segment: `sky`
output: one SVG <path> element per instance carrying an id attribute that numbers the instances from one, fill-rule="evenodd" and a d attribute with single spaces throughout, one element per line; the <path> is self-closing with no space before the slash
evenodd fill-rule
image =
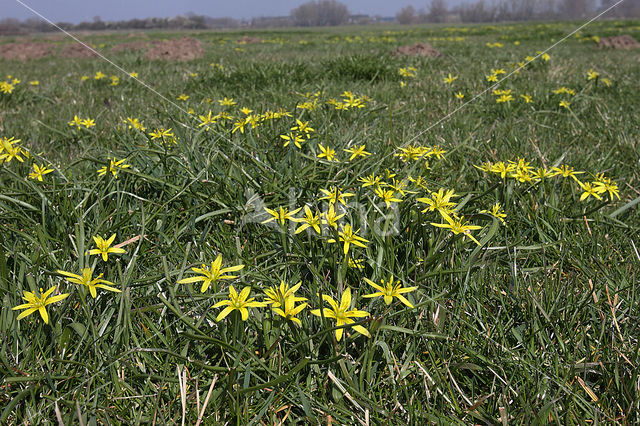
<path id="1" fill-rule="evenodd" d="M 103 21 L 124 20 L 135 18 L 160 17 L 171 17 L 189 12 L 216 17 L 232 17 L 238 19 L 246 19 L 263 16 L 282 16 L 289 15 L 290 10 L 307 1 L 305 0 L 18 0 L 3 0 L 4 5 L 0 9 L 0 18 L 13 17 L 21 20 L 37 16 L 19 3 L 22 2 L 52 21 L 77 23 L 81 21 L 92 21 L 95 16 L 100 16 Z M 382 0 L 340 0 L 347 5 L 351 13 L 361 13 L 370 15 L 393 16 L 404 6 L 411 5 L 418 9 L 425 8 L 430 0 L 402 0 L 398 1 Z M 454 6 L 462 0 L 451 0 L 446 3 Z"/>

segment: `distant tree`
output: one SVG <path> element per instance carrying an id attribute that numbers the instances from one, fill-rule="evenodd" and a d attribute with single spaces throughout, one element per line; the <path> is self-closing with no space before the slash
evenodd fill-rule
<path id="1" fill-rule="evenodd" d="M 569 18 L 581 18 L 586 16 L 590 12 L 594 9 L 594 0 L 563 0 L 561 7 L 561 12 L 564 17 Z"/>
<path id="2" fill-rule="evenodd" d="M 478 0 L 477 2 L 461 6 L 459 10 L 460 16 L 462 22 L 489 22 L 493 20 L 492 10 L 486 6 L 484 0 Z"/>
<path id="3" fill-rule="evenodd" d="M 613 17 L 611 16 L 628 18 L 640 16 L 640 0 L 626 0 L 619 4 L 606 14 L 607 17 Z M 601 0 L 601 9 L 605 10 L 617 3 L 617 0 Z"/>
<path id="4" fill-rule="evenodd" d="M 430 22 L 440 23 L 445 21 L 448 14 L 448 11 L 445 0 L 431 0 L 427 10 L 427 20 Z"/>
<path id="5" fill-rule="evenodd" d="M 322 0 L 318 1 L 310 1 L 301 5 L 290 12 L 291 19 L 294 25 L 299 26 L 333 26 L 346 23 L 350 14 L 346 5 L 335 0 Z"/>
<path id="6" fill-rule="evenodd" d="M 20 21 L 14 18 L 5 18 L 0 21 L 0 35 L 19 34 L 22 32 L 20 25 Z"/>
<path id="7" fill-rule="evenodd" d="M 417 21 L 416 12 L 415 8 L 410 5 L 401 9 L 396 15 L 396 19 L 399 24 L 412 24 Z"/>

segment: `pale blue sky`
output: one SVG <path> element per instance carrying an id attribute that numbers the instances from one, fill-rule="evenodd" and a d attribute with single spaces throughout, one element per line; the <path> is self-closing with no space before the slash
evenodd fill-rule
<path id="1" fill-rule="evenodd" d="M 56 22 L 64 21 L 69 22 L 91 21 L 94 16 L 99 16 L 104 20 L 117 20 L 152 17 L 169 17 L 190 12 L 217 17 L 249 18 L 263 16 L 278 16 L 289 15 L 289 11 L 307 0 L 20 0 L 49 19 Z M 380 0 L 342 0 L 352 13 L 362 13 L 372 15 L 392 16 L 404 6 L 411 5 L 417 9 L 425 8 L 430 0 L 402 0 L 398 1 Z M 3 0 L 3 5 L 0 9 L 0 18 L 13 17 L 21 20 L 35 16 L 16 0 Z M 459 4 L 462 0 L 449 0 L 447 4 L 454 5 Z"/>

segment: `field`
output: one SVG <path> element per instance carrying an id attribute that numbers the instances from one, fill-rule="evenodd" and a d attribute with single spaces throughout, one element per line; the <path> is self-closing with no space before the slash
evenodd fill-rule
<path id="1" fill-rule="evenodd" d="M 109 59 L 52 54 L 31 60 L 0 59 L 0 293 L 3 303 L 0 322 L 0 423 L 14 424 L 568 424 L 635 424 L 640 422 L 639 298 L 640 163 L 638 83 L 640 50 L 598 49 L 597 39 L 625 34 L 639 38 L 640 22 L 602 20 L 565 39 L 581 23 L 414 27 L 356 27 L 313 30 L 106 34 L 80 35 Z M 185 37 L 203 55 L 187 61 L 147 59 L 140 45 Z M 398 47 L 428 42 L 442 54 L 438 57 L 392 54 Z M 59 49 L 74 42 L 68 38 L 39 36 L 32 40 Z M 25 40 L 4 38 L 0 45 Z"/>

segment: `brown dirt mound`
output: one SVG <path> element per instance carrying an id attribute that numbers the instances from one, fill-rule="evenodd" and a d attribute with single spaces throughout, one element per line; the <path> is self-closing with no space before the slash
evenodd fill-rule
<path id="1" fill-rule="evenodd" d="M 402 46 L 393 51 L 392 53 L 394 56 L 407 55 L 413 56 L 434 57 L 439 57 L 443 55 L 428 44 L 419 42 L 412 45 Z"/>
<path id="2" fill-rule="evenodd" d="M 94 57 L 99 56 L 83 45 L 76 43 L 72 43 L 74 44 L 69 44 L 63 47 L 60 52 L 58 56 L 69 58 L 83 58 Z"/>
<path id="3" fill-rule="evenodd" d="M 158 59 L 182 61 L 192 60 L 203 56 L 204 50 L 200 41 L 189 37 L 184 37 L 179 39 L 159 41 L 159 40 L 153 42 L 153 46 L 149 49 L 145 55 L 145 58 L 150 59 Z"/>
<path id="4" fill-rule="evenodd" d="M 253 37 L 245 35 L 246 36 L 244 36 L 237 40 L 237 42 L 242 44 L 255 43 L 261 43 L 262 41 L 262 39 L 257 37 Z"/>
<path id="5" fill-rule="evenodd" d="M 640 43 L 637 42 L 634 38 L 629 35 L 621 35 L 623 36 L 611 37 L 603 38 L 599 40 L 598 45 L 599 48 L 628 49 L 640 47 Z"/>
<path id="6" fill-rule="evenodd" d="M 41 58 L 50 54 L 54 47 L 51 43 L 39 42 L 11 42 L 13 43 L 1 44 L 0 47 L 0 58 L 16 60 L 36 59 Z"/>

